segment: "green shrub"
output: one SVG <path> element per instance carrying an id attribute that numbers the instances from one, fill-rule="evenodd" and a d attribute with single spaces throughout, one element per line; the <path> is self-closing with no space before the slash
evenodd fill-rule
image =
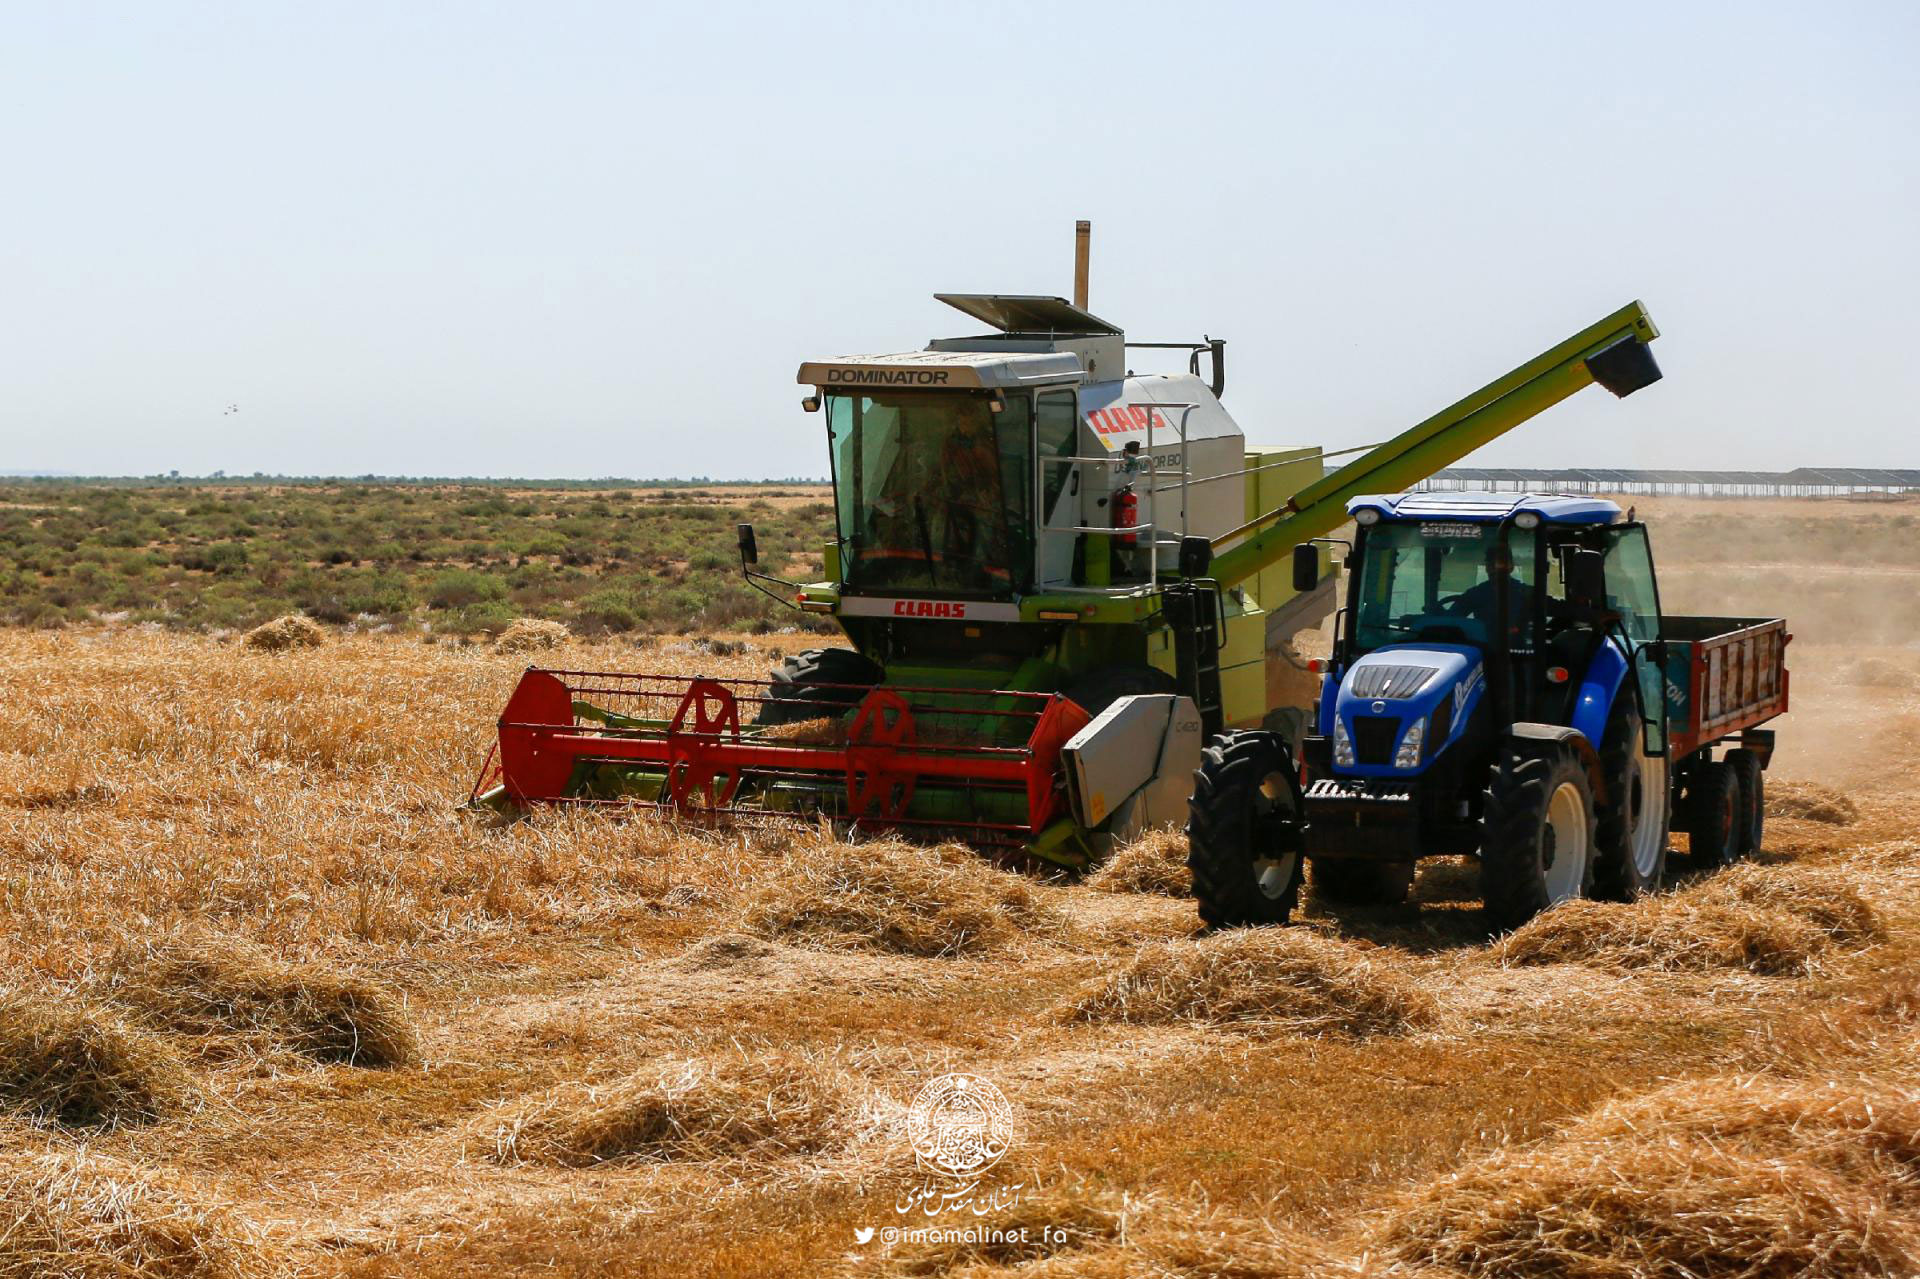
<path id="1" fill-rule="evenodd" d="M 435 609 L 462 609 L 482 602 L 503 600 L 507 592 L 506 583 L 497 575 L 463 569 L 445 571 L 433 576 L 427 590 L 427 603 Z"/>
<path id="2" fill-rule="evenodd" d="M 647 604 L 630 588 L 610 587 L 591 592 L 580 600 L 578 620 L 581 629 L 620 632 L 636 629 L 648 614 Z"/>

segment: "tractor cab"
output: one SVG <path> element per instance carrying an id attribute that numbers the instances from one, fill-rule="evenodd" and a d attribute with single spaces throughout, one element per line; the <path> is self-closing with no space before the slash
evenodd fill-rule
<path id="1" fill-rule="evenodd" d="M 1572 725 L 1598 744 L 1602 724 L 1585 722 L 1589 702 L 1603 713 L 1625 665 L 1635 665 L 1650 715 L 1657 719 L 1663 701 L 1658 663 L 1640 654 L 1660 636 L 1659 601 L 1645 526 L 1623 516 L 1619 505 L 1602 499 L 1480 493 L 1415 493 L 1355 498 L 1347 507 L 1357 525 L 1347 603 L 1333 665 L 1345 675 L 1323 701 L 1321 718 L 1334 774 L 1385 779 L 1418 775 L 1451 745 L 1465 738 L 1487 741 L 1517 721 Z M 1474 732 L 1468 722 L 1478 711 L 1486 722 Z M 1650 749 L 1659 750 L 1657 732 L 1650 724 Z"/>

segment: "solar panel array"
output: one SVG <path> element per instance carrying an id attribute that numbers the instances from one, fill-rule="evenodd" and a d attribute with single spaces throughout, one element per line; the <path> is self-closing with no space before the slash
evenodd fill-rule
<path id="1" fill-rule="evenodd" d="M 1520 484 L 1550 486 L 1578 485 L 1583 487 L 1625 485 L 1680 486 L 1737 486 L 1779 488 L 1920 488 L 1920 469 L 1806 467 L 1787 472 L 1608 468 L 1549 469 L 1454 467 L 1438 471 L 1431 479 L 1458 484 Z"/>

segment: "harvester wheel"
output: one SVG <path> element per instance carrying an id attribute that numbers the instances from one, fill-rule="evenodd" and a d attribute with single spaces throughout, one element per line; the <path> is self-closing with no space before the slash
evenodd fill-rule
<path id="1" fill-rule="evenodd" d="M 841 648 L 807 650 L 787 658 L 772 674 L 766 701 L 761 703 L 753 723 L 761 725 L 779 725 L 835 717 L 855 706 L 882 677 L 881 668 L 854 650 Z"/>
<path id="2" fill-rule="evenodd" d="M 1604 900 L 1628 901 L 1658 889 L 1664 876 L 1670 820 L 1668 762 L 1664 755 L 1649 755 L 1645 749 L 1645 735 L 1637 694 L 1625 687 L 1615 699 L 1598 753 L 1608 792 L 1605 802 L 1598 805 L 1594 848 L 1593 895 Z"/>
<path id="3" fill-rule="evenodd" d="M 1734 767 L 1727 762 L 1717 763 L 1704 760 L 1694 768 L 1690 796 L 1690 814 L 1689 831 L 1692 861 L 1696 867 L 1711 869 L 1728 865 L 1738 858 L 1741 826 L 1740 788 Z"/>
<path id="4" fill-rule="evenodd" d="M 1121 664 L 1096 669 L 1074 680 L 1062 693 L 1065 697 L 1079 706 L 1093 719 L 1123 696 L 1170 693 L 1176 691 L 1176 682 L 1173 677 L 1157 669 L 1145 665 Z"/>
<path id="5" fill-rule="evenodd" d="M 1314 892 L 1332 902 L 1359 905 L 1397 906 L 1405 901 L 1415 878 L 1416 865 L 1411 861 L 1380 861 L 1319 858 L 1312 862 L 1311 875 Z"/>
<path id="6" fill-rule="evenodd" d="M 1741 819 L 1737 853 L 1743 856 L 1760 850 L 1764 839 L 1765 811 L 1764 774 L 1758 754 L 1742 747 L 1728 752 L 1725 762 L 1733 771 L 1737 786 L 1739 811 Z"/>
<path id="7" fill-rule="evenodd" d="M 1302 877 L 1302 801 L 1295 764 L 1281 737 L 1270 732 L 1242 731 L 1218 735 L 1204 751 L 1190 802 L 1188 865 L 1201 919 L 1210 926 L 1286 923 L 1297 901 Z"/>
<path id="8" fill-rule="evenodd" d="M 1595 819 L 1592 789 L 1586 767 L 1570 745 L 1560 742 L 1545 742 L 1510 751 L 1494 769 L 1485 793 L 1480 876 L 1485 907 L 1499 929 L 1513 929 L 1548 907 L 1583 895 L 1590 880 Z"/>

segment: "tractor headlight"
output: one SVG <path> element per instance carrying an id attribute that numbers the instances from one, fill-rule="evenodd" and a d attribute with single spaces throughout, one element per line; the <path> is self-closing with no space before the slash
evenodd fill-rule
<path id="1" fill-rule="evenodd" d="M 1333 747 L 1333 755 L 1336 766 L 1353 766 L 1356 761 L 1353 747 L 1344 718 L 1336 714 Z"/>
<path id="2" fill-rule="evenodd" d="M 1428 722 L 1428 717 L 1423 717 L 1416 721 L 1407 729 L 1395 755 L 1394 766 L 1401 769 L 1408 769 L 1418 767 L 1421 761 L 1424 741 L 1424 735 Z"/>

